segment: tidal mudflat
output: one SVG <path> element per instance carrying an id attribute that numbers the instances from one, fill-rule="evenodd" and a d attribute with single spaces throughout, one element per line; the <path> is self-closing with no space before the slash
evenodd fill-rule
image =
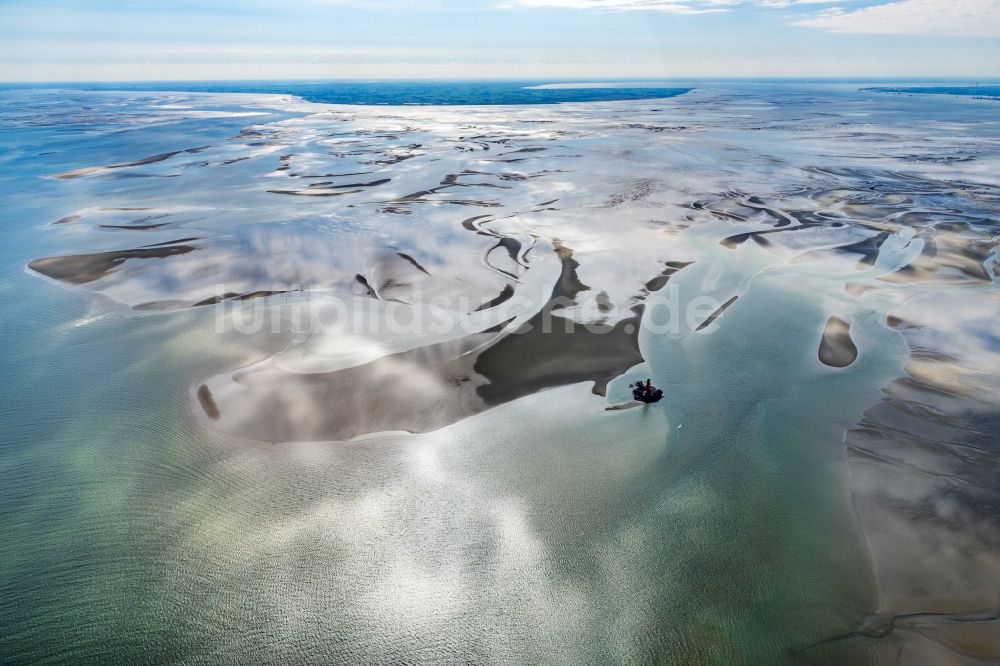
<path id="1" fill-rule="evenodd" d="M 362 662 L 969 663 L 1000 659 L 1000 328 L 1000 250 L 1000 120 L 992 100 L 879 94 L 848 85 L 708 83 L 668 99 L 519 106 L 354 106 L 311 103 L 286 95 L 135 91 L 5 91 L 0 99 L 5 242 L 0 250 L 4 354 L 0 569 L 0 662 L 83 660 Z M 649 377 L 666 392 L 658 405 L 635 405 L 628 384 Z"/>

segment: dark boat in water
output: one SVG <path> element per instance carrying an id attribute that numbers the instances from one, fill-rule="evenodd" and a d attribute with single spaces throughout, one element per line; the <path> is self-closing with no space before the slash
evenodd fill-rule
<path id="1" fill-rule="evenodd" d="M 646 391 L 646 385 L 641 382 L 637 382 L 634 384 L 630 385 L 633 389 L 633 398 L 638 401 L 645 403 L 655 403 L 661 400 L 663 396 L 663 390 L 650 387 L 650 391 Z"/>

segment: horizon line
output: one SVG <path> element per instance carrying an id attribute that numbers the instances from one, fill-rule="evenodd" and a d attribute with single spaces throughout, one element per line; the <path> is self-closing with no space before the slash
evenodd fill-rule
<path id="1" fill-rule="evenodd" d="M 522 82 L 595 83 L 648 83 L 750 81 L 835 81 L 850 82 L 906 81 L 921 81 L 934 82 L 951 81 L 1000 83 L 1000 76 L 984 76 L 957 75 L 952 77 L 913 75 L 883 76 L 837 76 L 815 75 L 789 76 L 700 76 L 656 77 L 499 77 L 492 76 L 416 77 L 275 78 L 236 78 L 158 79 L 134 79 L 76 80 L 54 79 L 24 80 L 0 80 L 0 85 L 83 85 L 221 83 L 297 83 L 302 84 L 400 82 L 476 82 L 481 81 L 518 83 Z"/>

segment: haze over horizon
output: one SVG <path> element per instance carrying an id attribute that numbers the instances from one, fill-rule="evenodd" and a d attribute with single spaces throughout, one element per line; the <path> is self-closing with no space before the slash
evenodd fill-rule
<path id="1" fill-rule="evenodd" d="M 148 0 L 125 3 L 100 0 L 82 6 L 68 0 L 10 0 L 0 11 L 0 82 L 27 82 L 401 78 L 527 78 L 858 77 L 994 77 L 1000 75 L 1000 0 L 531 0 L 415 1 L 295 0 L 279 3 L 250 0 L 227 0 L 210 5 L 184 0 L 166 5 Z"/>

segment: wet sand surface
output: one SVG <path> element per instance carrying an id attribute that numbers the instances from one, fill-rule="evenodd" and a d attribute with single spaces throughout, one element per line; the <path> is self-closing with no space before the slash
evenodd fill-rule
<path id="1" fill-rule="evenodd" d="M 843 368 L 849 366 L 857 359 L 858 351 L 850 335 L 850 323 L 836 316 L 832 316 L 828 320 L 820 344 L 818 354 L 820 361 L 829 366 L 836 368 Z"/>
<path id="2" fill-rule="evenodd" d="M 209 662 L 226 653 L 251 661 L 372 661 L 961 664 L 1000 661 L 1000 484 L 1000 338 L 997 333 L 1000 197 L 1000 126 L 993 106 L 857 92 L 847 86 L 708 85 L 674 99 L 532 107 L 352 107 L 312 104 L 286 97 L 168 93 L 25 92 L 1 106 L 11 241 L 3 250 L 9 357 L 7 503 L 29 518 L 7 521 L 0 586 L 20 611 L 2 611 L 14 661 L 169 653 L 182 661 Z M 650 377 L 666 394 L 657 405 L 634 404 L 627 384 Z"/>
<path id="3" fill-rule="evenodd" d="M 44 258 L 29 262 L 29 268 L 45 276 L 74 284 L 83 284 L 96 281 L 107 276 L 129 259 L 161 259 L 191 252 L 197 249 L 192 246 L 171 244 L 165 247 L 151 248 L 139 248 L 128 250 Z"/>

